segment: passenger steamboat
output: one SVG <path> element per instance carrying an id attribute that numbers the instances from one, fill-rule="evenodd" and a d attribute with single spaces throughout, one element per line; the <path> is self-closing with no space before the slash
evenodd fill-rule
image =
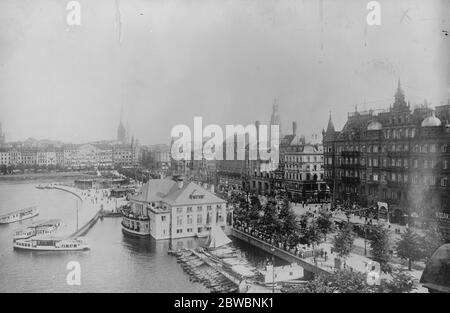
<path id="1" fill-rule="evenodd" d="M 39 213 L 36 206 L 32 206 L 32 207 L 27 208 L 8 213 L 0 216 L 0 224 L 6 224 L 15 222 L 20 221 L 31 218 L 38 215 Z"/>
<path id="2" fill-rule="evenodd" d="M 37 236 L 26 239 L 22 239 L 14 241 L 14 249 L 32 250 L 43 251 L 76 251 L 89 250 L 89 246 L 85 240 L 81 237 L 74 239 L 70 239 L 51 237 L 43 237 Z"/>
<path id="3" fill-rule="evenodd" d="M 59 219 L 52 219 L 47 221 L 39 222 L 35 223 L 25 228 L 15 231 L 13 238 L 13 241 L 30 238 L 34 236 L 40 236 L 49 235 L 55 232 L 59 229 L 63 222 Z"/>

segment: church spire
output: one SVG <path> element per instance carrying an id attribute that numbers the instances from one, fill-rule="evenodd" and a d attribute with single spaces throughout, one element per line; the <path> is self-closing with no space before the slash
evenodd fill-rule
<path id="1" fill-rule="evenodd" d="M 328 124 L 326 132 L 329 133 L 334 133 L 335 131 L 334 125 L 332 119 L 331 111 L 330 111 Z"/>
<path id="2" fill-rule="evenodd" d="M 278 105 L 276 97 L 275 96 L 274 100 L 272 112 L 270 121 L 270 125 L 277 125 L 279 126 L 279 130 L 280 138 L 282 138 L 282 128 L 279 113 L 279 105 Z M 270 129 L 269 132 L 269 138 L 271 138 L 270 135 Z"/>
<path id="3" fill-rule="evenodd" d="M 407 104 L 405 100 L 405 96 L 403 91 L 401 87 L 401 82 L 399 77 L 398 79 L 398 83 L 397 90 L 394 97 L 395 99 L 395 101 L 393 105 L 393 109 L 396 110 L 401 110 L 407 108 Z"/>
<path id="4" fill-rule="evenodd" d="M 121 107 L 120 118 L 120 120 L 119 125 L 117 131 L 117 141 L 121 142 L 122 143 L 126 143 L 127 141 L 126 129 L 125 128 L 122 121 L 123 115 L 123 104 Z"/>

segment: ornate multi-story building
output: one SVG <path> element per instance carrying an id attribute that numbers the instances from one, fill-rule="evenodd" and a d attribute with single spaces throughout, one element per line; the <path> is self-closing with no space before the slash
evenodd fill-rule
<path id="1" fill-rule="evenodd" d="M 439 212 L 450 212 L 450 124 L 450 104 L 438 106 L 433 110 L 424 104 L 412 110 L 410 104 L 405 101 L 405 96 L 399 81 L 393 105 L 387 110 L 378 111 L 354 112 L 348 114 L 348 119 L 342 131 L 336 131 L 330 117 L 327 129 L 323 134 L 325 180 L 332 190 L 335 199 L 355 202 L 367 207 L 380 202 L 386 202 L 392 219 L 400 219 L 406 215 L 430 217 Z"/>
<path id="2" fill-rule="evenodd" d="M 286 191 L 289 198 L 294 201 L 319 200 L 324 200 L 328 194 L 328 190 L 324 180 L 323 151 L 322 144 L 315 140 L 316 136 L 313 135 L 312 139 L 307 141 L 304 136 L 297 135 L 297 124 L 293 121 L 292 134 L 286 135 L 280 140 L 279 155 L 279 164 L 277 169 L 273 171 L 263 171 L 260 166 L 255 166 L 249 171 L 250 181 L 250 189 L 259 193 L 270 193 L 275 190 L 282 190 Z"/>

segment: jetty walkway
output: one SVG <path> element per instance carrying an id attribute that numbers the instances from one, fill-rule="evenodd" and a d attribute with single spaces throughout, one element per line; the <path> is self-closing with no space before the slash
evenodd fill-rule
<path id="1" fill-rule="evenodd" d="M 89 230 L 97 221 L 100 217 L 117 214 L 119 208 L 127 203 L 127 201 L 123 199 L 113 199 L 109 198 L 110 193 L 110 189 L 91 189 L 83 190 L 72 186 L 56 183 L 52 183 L 45 186 L 46 189 L 51 189 L 60 190 L 71 194 L 78 198 L 78 217 L 74 214 L 74 218 L 78 218 L 78 224 L 78 229 L 69 229 L 59 234 L 71 238 L 75 238 L 86 234 Z M 77 214 L 75 207 L 73 212 Z"/>

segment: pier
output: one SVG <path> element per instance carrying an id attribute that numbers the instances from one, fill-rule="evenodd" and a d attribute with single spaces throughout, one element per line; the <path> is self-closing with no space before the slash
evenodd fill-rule
<path id="1" fill-rule="evenodd" d="M 234 228 L 229 228 L 230 235 L 248 243 L 269 253 L 273 253 L 277 257 L 290 263 L 296 263 L 300 265 L 304 270 L 304 275 L 305 279 L 312 279 L 315 274 L 332 274 L 332 270 L 329 268 L 325 268 L 321 267 L 306 259 L 300 257 L 290 252 L 278 247 L 272 245 L 272 244 L 255 237 L 241 230 Z"/>
<path id="2" fill-rule="evenodd" d="M 46 186 L 45 188 L 58 190 L 70 193 L 80 200 L 80 204 L 78 208 L 77 217 L 78 219 L 77 226 L 80 225 L 76 231 L 66 234 L 69 240 L 86 234 L 95 224 L 99 218 L 106 216 L 118 216 L 117 209 L 128 201 L 121 199 L 112 199 L 108 198 L 109 194 L 109 189 L 94 189 L 82 190 L 72 186 L 52 183 Z"/>

